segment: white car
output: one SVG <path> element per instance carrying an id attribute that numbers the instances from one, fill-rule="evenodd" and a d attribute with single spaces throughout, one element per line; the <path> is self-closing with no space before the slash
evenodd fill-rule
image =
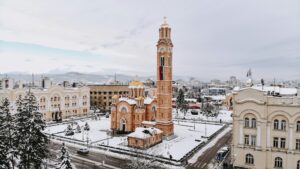
<path id="1" fill-rule="evenodd" d="M 89 151 L 87 148 L 79 148 L 81 149 L 77 150 L 77 154 L 86 155 L 90 152 Z"/>

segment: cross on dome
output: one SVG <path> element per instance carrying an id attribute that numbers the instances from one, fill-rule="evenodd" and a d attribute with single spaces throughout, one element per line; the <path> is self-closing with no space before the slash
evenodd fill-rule
<path id="1" fill-rule="evenodd" d="M 164 19 L 163 25 L 162 23 L 161 27 L 169 27 L 169 26 L 167 22 L 167 17 L 165 15 L 163 19 Z"/>

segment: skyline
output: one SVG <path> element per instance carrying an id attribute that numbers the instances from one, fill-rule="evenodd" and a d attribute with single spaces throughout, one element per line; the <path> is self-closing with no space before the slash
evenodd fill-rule
<path id="1" fill-rule="evenodd" d="M 175 1 L 158 1 L 154 3 L 135 1 L 90 1 L 86 3 L 82 1 L 68 1 L 31 1 L 32 3 L 17 1 L 0 1 L 0 58 L 6 62 L 0 62 L 0 73 L 13 72 L 42 73 L 61 73 L 73 71 L 85 73 L 122 74 L 145 76 L 155 76 L 156 50 L 156 45 L 158 38 L 158 29 L 165 15 L 172 29 L 172 36 L 174 47 L 174 74 L 178 76 L 190 76 L 202 79 L 226 79 L 230 76 L 245 77 L 247 70 L 251 68 L 256 79 L 264 78 L 269 79 L 300 79 L 298 64 L 300 60 L 300 2 L 293 0 L 287 3 L 278 0 L 261 2 L 257 0 L 249 2 L 240 2 L 236 0 L 221 2 L 191 1 L 187 2 Z"/>

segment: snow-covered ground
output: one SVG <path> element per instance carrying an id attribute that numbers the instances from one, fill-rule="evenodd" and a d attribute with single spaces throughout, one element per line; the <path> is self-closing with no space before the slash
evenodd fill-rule
<path id="1" fill-rule="evenodd" d="M 185 116 L 185 119 L 189 119 L 202 120 L 214 121 L 219 122 L 221 118 L 222 122 L 232 122 L 232 116 L 231 118 L 232 111 L 226 110 L 227 109 L 222 109 L 221 111 L 220 109 L 218 116 L 216 117 L 207 117 L 200 113 L 201 112 L 200 110 L 196 110 L 198 113 L 198 115 L 195 115 L 191 114 L 191 110 L 188 110 L 188 111 Z M 177 116 L 176 109 L 173 109 L 173 117 L 182 118 L 184 117 L 184 113 L 179 110 L 178 109 L 178 114 Z"/>
<path id="2" fill-rule="evenodd" d="M 152 147 L 146 150 L 136 150 L 127 146 L 127 136 L 109 138 L 107 141 L 107 132 L 110 128 L 110 118 L 101 117 L 101 120 L 83 119 L 85 120 L 75 120 L 80 126 L 84 126 L 86 122 L 90 125 L 90 131 L 86 134 L 80 133 L 76 133 L 72 136 L 65 136 L 64 130 L 67 128 L 68 124 L 61 124 L 54 126 L 48 127 L 46 130 L 47 133 L 56 135 L 66 137 L 70 139 L 82 140 L 86 141 L 87 138 L 89 138 L 89 142 L 95 145 L 103 144 L 118 148 L 129 150 L 139 151 L 150 154 L 155 155 L 160 155 L 169 158 L 171 154 L 174 159 L 178 160 L 206 139 L 201 137 L 206 135 L 208 137 L 223 127 L 223 125 L 198 123 L 186 122 L 174 122 L 174 128 L 175 138 L 170 140 L 163 140 L 163 142 Z M 77 125 L 74 125 L 73 128 L 75 129 Z M 195 129 L 193 128 L 195 124 Z M 206 132 L 204 131 L 206 127 Z"/>

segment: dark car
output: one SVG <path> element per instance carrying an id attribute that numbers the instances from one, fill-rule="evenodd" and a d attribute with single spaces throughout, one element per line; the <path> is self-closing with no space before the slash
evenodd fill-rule
<path id="1" fill-rule="evenodd" d="M 81 149 L 77 150 L 77 154 L 86 155 L 90 152 L 89 151 L 87 148 L 79 148 Z"/>

